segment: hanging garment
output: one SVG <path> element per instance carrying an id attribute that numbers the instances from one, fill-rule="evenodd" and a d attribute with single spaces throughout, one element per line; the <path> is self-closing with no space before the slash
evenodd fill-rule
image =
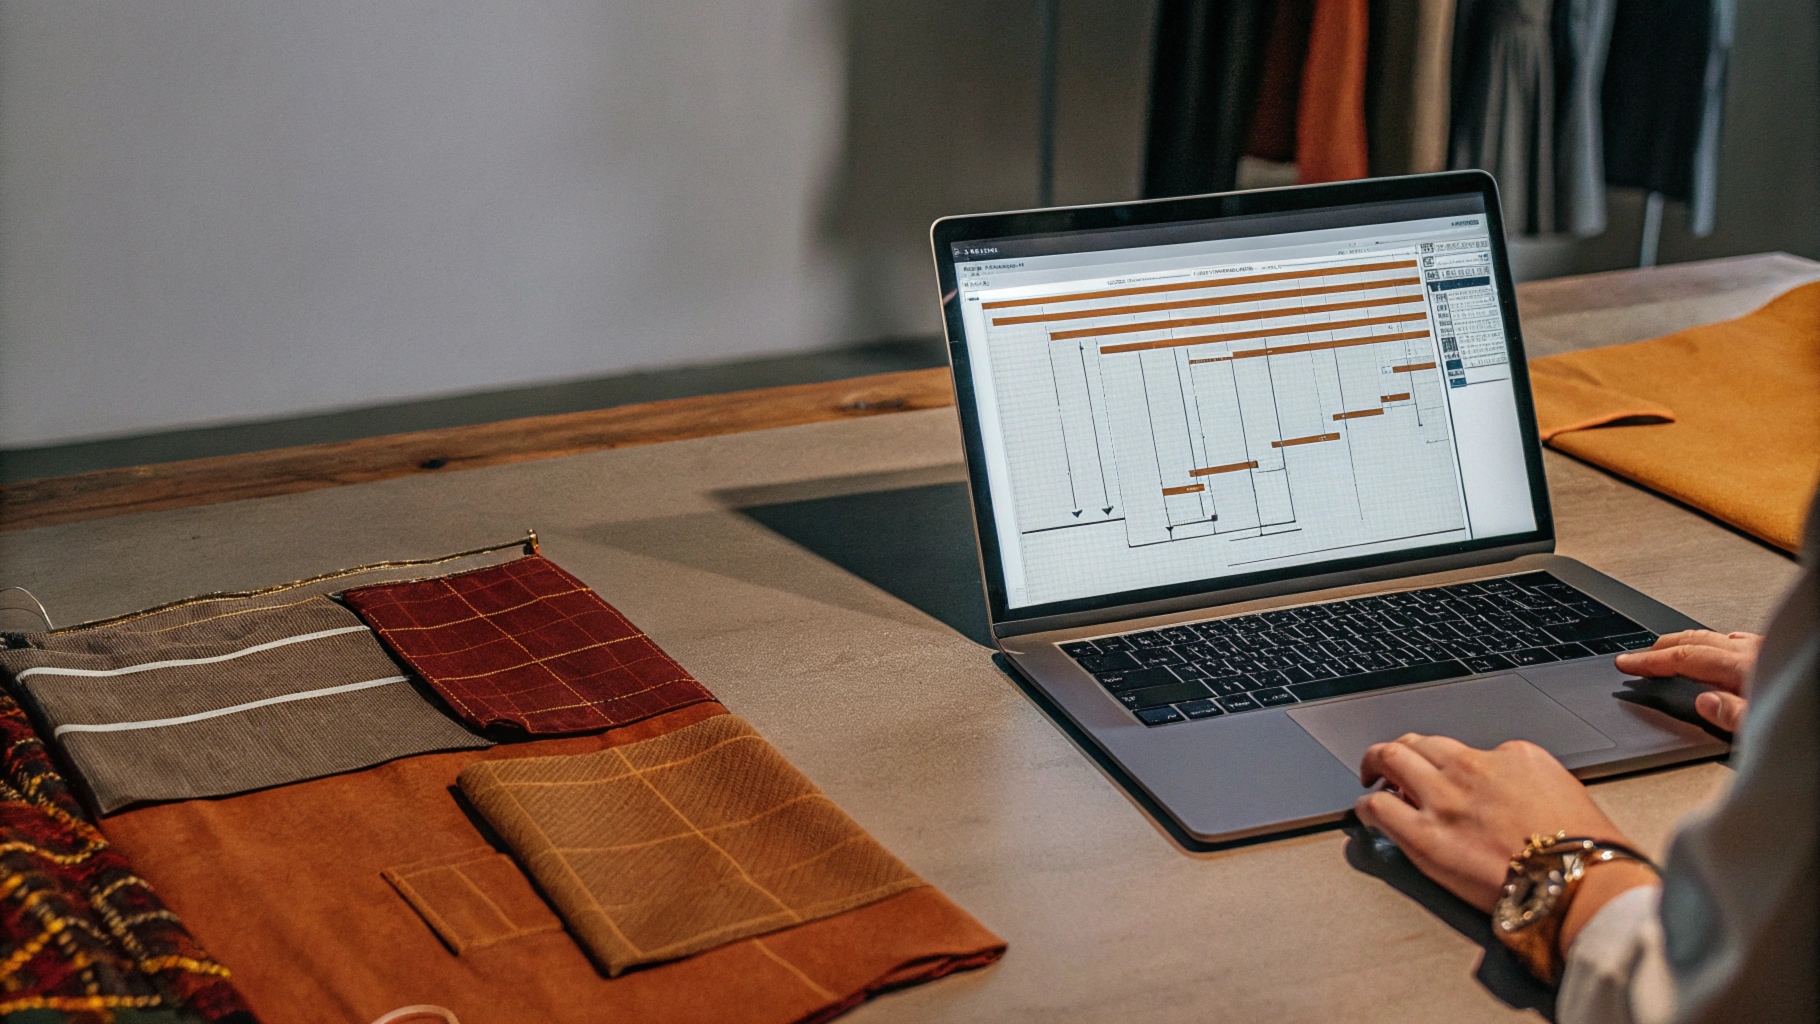
<path id="1" fill-rule="evenodd" d="M 1367 83 L 1368 137 L 1372 175 L 1380 176 L 1440 171 L 1446 168 L 1450 54 L 1452 46 L 1453 0 L 1373 0 L 1371 7 L 1370 48 Z"/>
<path id="2" fill-rule="evenodd" d="M 1370 174 L 1365 109 L 1365 93 L 1370 21 L 1367 0 L 1316 0 L 1298 105 L 1295 160 L 1303 183 L 1361 179 Z"/>
<path id="3" fill-rule="evenodd" d="M 1562 113 L 1559 135 L 1558 166 L 1559 204 L 1557 230 L 1585 238 L 1602 233 L 1607 225 L 1601 93 L 1617 0 L 1558 0 L 1555 13 L 1558 19 L 1556 38 L 1564 43 L 1564 52 L 1557 54 L 1564 94 L 1559 97 Z"/>
<path id="4" fill-rule="evenodd" d="M 311 586 L 257 594 L 200 600 L 96 625 L 20 636 L 18 649 L 0 651 L 0 674 L 27 695 L 103 815 L 135 802 L 217 796 L 301 781 L 429 751 L 484 747 L 490 742 L 462 727 L 421 692 L 357 617 Z"/>
<path id="5" fill-rule="evenodd" d="M 661 736 L 594 754 L 481 762 L 461 772 L 461 789 L 536 880 L 599 966 L 615 978 L 634 965 L 677 959 L 730 942 L 841 913 L 926 884 L 829 800 L 740 717 L 728 713 Z"/>
<path id="6" fill-rule="evenodd" d="M 110 847 L 67 786 L 21 708 L 11 699 L 0 695 L 0 966 L 0 1018 L 51 1021 L 135 1020 L 137 1010 L 159 1019 L 254 1024 L 254 1019 L 230 981 L 228 971 L 211 958 L 118 851 Z"/>
<path id="7" fill-rule="evenodd" d="M 1455 0 L 1418 0 L 1412 82 L 1412 110 L 1410 116 L 1410 171 L 1415 174 L 1446 170 L 1451 92 L 1451 64 Z"/>
<path id="8" fill-rule="evenodd" d="M 1148 198 L 1226 191 L 1234 187 L 1238 162 L 1251 123 L 1264 37 L 1270 23 L 1268 0 L 1161 0 L 1157 19 L 1146 146 L 1143 195 Z"/>
<path id="9" fill-rule="evenodd" d="M 1005 944 L 935 888 L 924 885 L 840 914 L 606 978 L 572 935 L 551 925 L 555 915 L 524 873 L 490 844 L 456 785 L 460 772 L 477 763 L 559 755 L 588 755 L 658 736 L 726 713 L 717 703 L 702 703 L 603 733 L 407 758 L 365 770 L 218 800 L 157 804 L 106 818 L 106 833 L 200 938 L 228 955 L 240 991 L 265 1024 L 316 1024 L 325 1019 L 368 1021 L 398 1006 L 434 1001 L 463 1020 L 584 1024 L 595 1022 L 773 1024 L 829 1019 L 882 990 L 925 982 L 997 960 Z M 388 878 L 405 878 L 417 898 L 403 898 Z"/>
<path id="10" fill-rule="evenodd" d="M 1746 317 L 1677 332 L 1657 339 L 1566 354 L 1531 362 L 1539 431 L 1547 444 L 1700 510 L 1791 553 L 1801 538 L 1803 515 L 1820 479 L 1820 282 L 1793 289 Z"/>
<path id="11" fill-rule="evenodd" d="M 1264 45 L 1256 99 L 1244 150 L 1247 155 L 1278 163 L 1293 162 L 1296 150 L 1295 125 L 1314 9 L 1314 0 L 1277 0 L 1272 5 Z"/>
<path id="12" fill-rule="evenodd" d="M 1552 232 L 1557 224 L 1555 173 L 1555 65 L 1551 36 L 1551 0 L 1458 0 L 1455 22 L 1450 166 L 1455 169 L 1478 168 L 1491 172 L 1498 181 L 1505 230 L 1508 235 L 1532 235 Z"/>
<path id="13" fill-rule="evenodd" d="M 1735 0 L 1617 0 L 1602 91 L 1605 179 L 1609 184 L 1641 188 L 1689 203 L 1689 229 L 1696 235 L 1710 234 L 1714 225 L 1718 155 L 1727 69 L 1735 18 Z"/>
<path id="14" fill-rule="evenodd" d="M 349 589 L 341 598 L 466 721 L 478 728 L 509 726 L 537 735 L 576 733 L 622 725 L 694 703 L 712 700 L 714 696 L 634 625 L 579 580 L 538 554 L 494 566 L 430 579 Z"/>

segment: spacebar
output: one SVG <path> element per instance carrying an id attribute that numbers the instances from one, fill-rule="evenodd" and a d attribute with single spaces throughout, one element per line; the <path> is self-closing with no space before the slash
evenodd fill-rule
<path id="1" fill-rule="evenodd" d="M 1468 667 L 1457 661 L 1449 660 L 1436 663 L 1410 666 L 1358 675 L 1313 681 L 1287 687 L 1300 702 L 1353 694 L 1391 687 L 1467 676 L 1473 673 Z"/>

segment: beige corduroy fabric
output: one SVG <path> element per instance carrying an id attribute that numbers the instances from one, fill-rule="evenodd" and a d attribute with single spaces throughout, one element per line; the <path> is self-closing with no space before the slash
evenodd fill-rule
<path id="1" fill-rule="evenodd" d="M 75 768 L 101 814 L 139 802 L 220 796 L 302 781 L 431 751 L 486 747 L 490 741 L 466 729 L 424 695 L 357 617 L 321 592 L 333 584 L 325 583 L 271 592 L 203 599 L 99 624 L 15 637 L 16 649 L 0 650 L 0 676 L 25 693 L 55 744 Z"/>
<path id="2" fill-rule="evenodd" d="M 860 907 L 925 883 L 829 800 L 743 720 L 729 713 L 659 737 L 591 754 L 475 763 L 458 776 L 463 792 L 507 842 L 599 966 L 615 977 L 633 965 L 684 957 L 741 938 L 766 933 Z"/>

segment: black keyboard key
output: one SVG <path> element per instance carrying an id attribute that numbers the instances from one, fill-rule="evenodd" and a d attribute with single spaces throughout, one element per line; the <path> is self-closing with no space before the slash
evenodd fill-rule
<path id="1" fill-rule="evenodd" d="M 1294 685 L 1287 689 L 1301 701 L 1319 700 L 1330 697 L 1360 693 L 1396 686 L 1463 677 L 1471 674 L 1470 670 L 1460 662 L 1450 660 L 1427 665 L 1409 666 L 1378 672 L 1347 676 Z"/>
<path id="2" fill-rule="evenodd" d="M 1185 661 L 1174 649 L 1167 647 L 1140 649 L 1133 654 L 1141 664 L 1147 667 L 1154 667 L 1181 664 Z"/>
<path id="3" fill-rule="evenodd" d="M 1536 647 L 1509 653 L 1504 655 L 1518 667 L 1540 664 L 1559 660 L 1556 656 L 1544 648 Z"/>
<path id="4" fill-rule="evenodd" d="M 1118 693 L 1116 698 L 1127 707 L 1136 711 L 1179 702 L 1206 698 L 1211 695 L 1206 687 L 1197 682 L 1179 682 L 1172 685 L 1155 686 Z"/>
<path id="5" fill-rule="evenodd" d="M 1116 693 L 1125 691 L 1177 684 L 1184 681 L 1167 668 L 1158 667 L 1129 670 L 1120 673 L 1098 676 L 1103 686 Z"/>
<path id="6" fill-rule="evenodd" d="M 1584 645 L 1595 655 L 1615 655 L 1626 651 L 1625 647 L 1613 638 L 1602 638 L 1585 641 Z"/>
<path id="7" fill-rule="evenodd" d="M 1261 705 L 1249 693 L 1236 696 L 1224 697 L 1220 698 L 1219 702 L 1227 713 L 1236 713 L 1255 710 L 1259 709 Z"/>
<path id="8" fill-rule="evenodd" d="M 1306 682 L 1315 679 L 1316 675 L 1300 665 L 1286 665 L 1279 674 L 1285 677 L 1288 683 Z"/>
<path id="9" fill-rule="evenodd" d="M 1184 721 L 1184 717 L 1175 708 L 1165 705 L 1158 707 L 1141 709 L 1136 712 L 1138 718 L 1150 727 Z"/>
<path id="10" fill-rule="evenodd" d="M 1297 703 L 1296 699 L 1284 688 L 1271 688 L 1253 692 L 1247 695 L 1264 707 L 1274 707 Z"/>
<path id="11" fill-rule="evenodd" d="M 1158 631 L 1171 645 L 1194 643 L 1202 639 L 1198 632 L 1191 627 L 1185 626 L 1177 626 Z"/>
<path id="12" fill-rule="evenodd" d="M 1263 687 L 1282 686 L 1288 685 L 1291 680 L 1281 671 L 1268 670 L 1249 674 L 1252 681 L 1251 690 Z"/>
<path id="13" fill-rule="evenodd" d="M 1237 695 L 1255 687 L 1250 680 L 1242 675 L 1228 675 L 1202 680 L 1213 693 L 1222 696 Z"/>
<path id="14" fill-rule="evenodd" d="M 1206 699 L 1180 703 L 1177 707 L 1188 719 L 1199 719 L 1213 717 L 1223 714 L 1222 709 L 1212 700 Z"/>
<path id="15" fill-rule="evenodd" d="M 1097 639 L 1093 643 L 1103 652 L 1127 651 L 1132 650 L 1135 646 L 1128 636 L 1116 636 Z"/>
<path id="16" fill-rule="evenodd" d="M 1579 642 L 1642 632 L 1641 627 L 1624 616 L 1614 613 L 1609 613 L 1576 622 L 1550 625 L 1545 628 L 1547 632 L 1561 642 Z"/>
<path id="17" fill-rule="evenodd" d="M 1079 641 L 1060 644 L 1061 649 L 1070 656 L 1078 660 L 1083 656 L 1100 654 L 1100 650 L 1092 641 Z"/>
<path id="18" fill-rule="evenodd" d="M 1571 660 L 1590 656 L 1592 652 L 1582 645 L 1577 643 L 1551 645 L 1545 649 L 1559 660 Z"/>
<path id="19" fill-rule="evenodd" d="M 1120 651 L 1101 654 L 1091 654 L 1075 657 L 1076 662 L 1085 670 L 1097 676 L 1103 673 L 1135 669 L 1140 667 L 1140 663 L 1128 653 Z"/>
<path id="20" fill-rule="evenodd" d="M 1464 659 L 1464 663 L 1475 673 L 1483 673 L 1499 671 L 1514 667 L 1513 663 L 1508 659 L 1494 654 L 1481 657 L 1475 657 Z"/>
<path id="21" fill-rule="evenodd" d="M 1658 639 L 1658 635 L 1648 632 L 1641 633 L 1611 638 L 1625 650 L 1641 650 L 1651 648 Z"/>

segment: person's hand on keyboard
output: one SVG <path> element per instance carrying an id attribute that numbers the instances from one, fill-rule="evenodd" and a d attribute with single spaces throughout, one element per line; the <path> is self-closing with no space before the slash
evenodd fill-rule
<path id="1" fill-rule="evenodd" d="M 1723 730 L 1736 733 L 1746 709 L 1748 686 L 1763 639 L 1760 635 L 1740 632 L 1722 634 L 1706 630 L 1691 630 L 1661 636 L 1649 649 L 1617 655 L 1616 665 L 1619 670 L 1642 677 L 1678 676 L 1720 687 L 1697 697 L 1695 706 L 1700 715 Z"/>
<path id="2" fill-rule="evenodd" d="M 1530 836 L 1564 830 L 1568 835 L 1632 845 L 1591 799 L 1584 785 L 1543 748 L 1525 741 L 1510 741 L 1492 750 L 1475 749 L 1451 738 L 1409 734 L 1394 742 L 1375 744 L 1365 752 L 1360 777 L 1366 786 L 1382 781 L 1385 787 L 1360 799 L 1354 809 L 1363 823 L 1391 839 L 1422 872 L 1474 906 L 1489 911 L 1498 898 L 1511 858 L 1523 849 Z M 1562 949 L 1603 903 L 1637 885 L 1654 884 L 1655 874 L 1634 862 L 1620 862 L 1589 873 L 1562 926 Z"/>

